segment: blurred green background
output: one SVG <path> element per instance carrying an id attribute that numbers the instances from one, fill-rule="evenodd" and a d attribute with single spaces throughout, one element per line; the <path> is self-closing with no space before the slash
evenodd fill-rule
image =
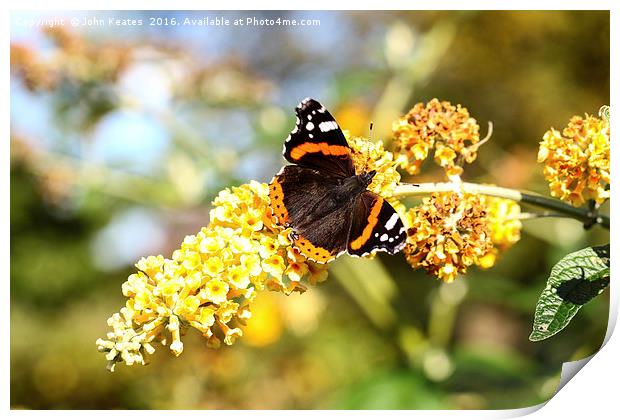
<path id="1" fill-rule="evenodd" d="M 349 408 L 497 409 L 530 406 L 551 398 L 557 386 L 562 362 L 586 357 L 600 348 L 607 326 L 608 292 L 586 305 L 566 329 L 546 342 L 528 342 L 535 305 L 551 266 L 568 252 L 610 240 L 608 232 L 596 228 L 585 232 L 578 222 L 566 219 L 541 219 L 525 222 L 522 238 L 490 271 L 473 270 L 450 286 L 409 267 L 401 256 L 382 256 L 372 261 L 342 258 L 332 265 L 328 281 L 298 296 L 263 293 L 255 305 L 254 316 L 243 337 L 232 347 L 208 350 L 198 333 L 187 334 L 183 356 L 176 358 L 160 347 L 147 367 L 118 366 L 116 373 L 106 372 L 104 356 L 96 351 L 95 340 L 107 333 L 106 319 L 125 304 L 120 288 L 139 257 L 159 253 L 169 256 L 187 234 L 193 234 L 208 222 L 209 203 L 220 189 L 254 179 L 267 183 L 282 164 L 281 143 L 294 124 L 293 107 L 306 96 L 317 98 L 333 112 L 342 127 L 365 136 L 370 121 L 374 121 L 373 137 L 389 141 L 391 122 L 414 104 L 434 97 L 465 105 L 486 134 L 486 121 L 494 122 L 493 140 L 483 147 L 476 162 L 466 168 L 464 179 L 548 193 L 536 156 L 538 143 L 548 127 L 563 128 L 573 114 L 594 113 L 609 100 L 609 12 L 312 12 L 79 12 L 13 13 L 11 31 L 11 404 L 13 408 L 208 408 L 212 409 Z M 318 19 L 321 25 L 298 27 L 208 27 L 148 26 L 150 17 L 185 19 L 202 17 Z M 41 18 L 142 18 L 143 27 L 63 27 L 46 29 L 27 24 Z M 431 165 L 411 181 L 441 180 L 441 173 Z"/>

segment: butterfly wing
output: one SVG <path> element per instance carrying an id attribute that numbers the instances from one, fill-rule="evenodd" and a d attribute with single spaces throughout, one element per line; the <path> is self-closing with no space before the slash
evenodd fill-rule
<path id="1" fill-rule="evenodd" d="M 317 170 L 338 177 L 345 177 L 355 175 L 355 171 L 351 155 L 351 150 L 340 128 L 331 114 L 317 100 L 306 98 L 295 109 L 297 118 L 295 127 L 285 141 L 283 155 L 289 162 Z"/>
<path id="2" fill-rule="evenodd" d="M 354 201 L 343 204 L 338 202 L 334 196 L 334 188 L 339 180 L 330 177 L 314 169 L 293 165 L 286 166 L 275 176 L 270 184 L 269 198 L 271 208 L 278 224 L 284 227 L 293 227 L 293 242 L 295 247 L 307 258 L 320 263 L 325 263 L 331 261 L 346 250 L 348 234 L 350 228 Z"/>
<path id="3" fill-rule="evenodd" d="M 384 251 L 393 254 L 401 250 L 406 245 L 406 230 L 403 223 L 395 209 L 385 199 L 370 191 L 365 191 L 356 202 L 353 211 L 351 228 L 349 234 L 347 250 L 349 254 L 356 256 L 364 256 L 376 251 Z"/>
<path id="4" fill-rule="evenodd" d="M 349 205 L 337 208 L 327 216 L 317 219 L 297 230 L 294 239 L 294 245 L 306 258 L 319 263 L 327 263 L 332 261 L 346 251 L 348 234 L 350 228 L 353 206 L 351 201 Z"/>

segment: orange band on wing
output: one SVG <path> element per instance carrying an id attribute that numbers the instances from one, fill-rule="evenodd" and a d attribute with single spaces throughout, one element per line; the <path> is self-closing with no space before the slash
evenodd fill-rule
<path id="1" fill-rule="evenodd" d="M 353 241 L 350 244 L 351 249 L 356 250 L 360 249 L 368 240 L 371 236 L 374 228 L 378 221 L 378 217 L 382 207 L 383 202 L 383 198 L 378 198 L 375 202 L 371 210 L 370 214 L 368 218 L 368 223 L 365 227 L 361 235 Z"/>
<path id="2" fill-rule="evenodd" d="M 329 251 L 329 250 L 313 245 L 310 241 L 301 236 L 294 240 L 294 245 L 304 257 L 308 258 L 319 263 L 326 263 L 336 258 L 337 254 Z"/>
<path id="3" fill-rule="evenodd" d="M 269 205 L 271 209 L 273 214 L 276 216 L 278 224 L 284 226 L 288 221 L 289 216 L 287 210 L 284 204 L 284 195 L 282 187 L 276 175 L 269 186 Z"/>
<path id="4" fill-rule="evenodd" d="M 299 145 L 292 149 L 290 155 L 293 160 L 298 160 L 306 154 L 309 153 L 321 153 L 328 156 L 331 155 L 338 156 L 347 155 L 350 153 L 350 149 L 346 146 L 334 145 L 330 145 L 327 143 L 317 143 L 307 142 Z"/>

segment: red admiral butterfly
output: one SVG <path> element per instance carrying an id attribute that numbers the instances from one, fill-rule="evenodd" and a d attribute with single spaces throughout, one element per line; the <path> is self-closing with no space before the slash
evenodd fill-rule
<path id="1" fill-rule="evenodd" d="M 332 115 L 318 101 L 307 98 L 296 107 L 297 125 L 285 141 L 283 155 L 292 165 L 284 166 L 272 180 L 269 187 L 270 208 L 275 216 L 277 224 L 283 227 L 292 227 L 291 240 L 300 253 L 310 260 L 320 263 L 327 263 L 346 251 L 352 256 L 364 256 L 376 251 L 385 251 L 393 255 L 405 246 L 406 231 L 402 221 L 392 206 L 383 198 L 367 189 L 377 172 L 373 171 L 356 174 L 350 148 L 341 130 Z"/>

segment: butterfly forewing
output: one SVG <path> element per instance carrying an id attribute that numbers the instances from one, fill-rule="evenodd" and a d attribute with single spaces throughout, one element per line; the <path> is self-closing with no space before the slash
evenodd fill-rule
<path id="1" fill-rule="evenodd" d="M 297 118 L 295 127 L 285 141 L 283 155 L 289 162 L 303 166 L 319 170 L 337 177 L 347 177 L 355 174 L 354 166 L 350 154 L 351 150 L 340 128 L 331 114 L 317 101 L 307 98 L 298 105 L 295 110 Z"/>

